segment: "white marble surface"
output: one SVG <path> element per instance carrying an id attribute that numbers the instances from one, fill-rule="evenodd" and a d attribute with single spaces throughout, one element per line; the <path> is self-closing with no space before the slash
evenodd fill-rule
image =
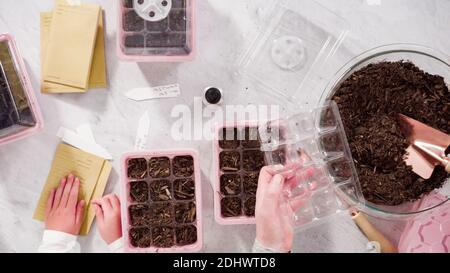
<path id="1" fill-rule="evenodd" d="M 191 147 L 200 150 L 203 184 L 204 240 L 204 252 L 249 252 L 254 236 L 254 226 L 220 226 L 214 222 L 212 210 L 212 190 L 209 185 L 211 170 L 211 145 L 208 141 L 173 142 L 169 135 L 171 123 L 170 112 L 174 105 L 182 103 L 192 106 L 192 96 L 200 95 L 203 88 L 209 85 L 221 86 L 227 93 L 225 102 L 231 104 L 264 103 L 265 98 L 259 95 L 246 83 L 236 79 L 231 66 L 258 29 L 267 5 L 267 0 L 198 0 L 199 36 L 199 54 L 195 62 L 179 64 L 128 63 L 119 61 L 115 55 L 116 23 L 116 11 L 112 0 L 89 1 L 101 3 L 106 13 L 106 42 L 108 74 L 110 87 L 106 90 L 94 90 L 82 95 L 37 95 L 45 120 L 45 128 L 43 132 L 33 137 L 0 147 L 0 252 L 35 252 L 40 241 L 43 228 L 43 224 L 32 220 L 32 214 L 48 172 L 58 140 L 55 135 L 60 126 L 74 128 L 81 123 L 89 122 L 99 143 L 107 148 L 115 158 L 114 167 L 106 192 L 119 192 L 119 159 L 122 153 L 133 150 L 137 121 L 144 111 L 148 110 L 152 119 L 148 148 L 153 149 L 181 147 Z M 396 42 L 410 42 L 428 45 L 450 54 L 450 36 L 448 30 L 450 23 L 450 0 L 378 0 L 373 1 L 357 0 L 320 0 L 322 4 L 348 20 L 351 26 L 351 31 L 344 44 L 346 50 L 338 56 L 335 70 L 349 58 L 367 49 L 384 44 Z M 0 0 L 0 33 L 8 32 L 14 35 L 24 58 L 35 90 L 39 90 L 40 67 L 39 44 L 39 12 L 49 10 L 52 6 L 52 0 Z M 303 231 L 296 236 L 294 250 L 300 252 L 359 252 L 364 250 L 366 240 L 348 217 L 337 217 L 328 224 Z M 124 97 L 124 92 L 134 87 L 153 86 L 177 82 L 181 84 L 182 94 L 178 99 L 158 100 L 141 103 L 131 102 Z M 101 252 L 107 250 L 96 231 L 95 227 L 88 237 L 80 239 L 84 252 Z M 304 102 L 314 105 L 319 94 L 304 93 Z M 390 225 L 383 225 L 395 241 L 399 229 Z M 245 87 L 249 87 L 249 92 L 244 92 Z"/>

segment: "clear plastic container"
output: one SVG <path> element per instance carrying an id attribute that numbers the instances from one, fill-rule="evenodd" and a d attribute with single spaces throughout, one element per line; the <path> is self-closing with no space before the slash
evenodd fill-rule
<path id="1" fill-rule="evenodd" d="M 364 202 L 355 168 L 337 106 L 334 102 L 321 107 L 307 112 L 303 112 L 287 118 L 269 122 L 259 128 L 259 133 L 262 144 L 261 148 L 265 153 L 266 161 L 274 173 L 282 174 L 286 179 L 285 190 L 285 197 L 290 203 L 292 207 L 297 207 L 294 203 L 301 205 L 295 212 L 295 226 L 301 229 L 320 222 L 330 216 L 344 211 L 349 205 L 340 198 L 342 195 L 351 196 L 356 200 Z"/>
<path id="2" fill-rule="evenodd" d="M 197 152 L 193 150 L 178 150 L 176 151 L 157 151 L 135 152 L 123 155 L 121 162 L 121 178 L 122 182 L 121 189 L 123 237 L 125 241 L 125 252 L 196 252 L 201 250 L 203 243 L 201 175 Z M 170 238 L 174 243 L 168 247 L 157 245 L 153 236 L 154 229 L 165 228 L 168 232 Z M 130 160 L 141 160 L 146 167 L 145 171 L 137 178 L 133 175 L 129 176 L 128 168 Z M 193 164 L 193 170 L 177 164 L 182 172 L 177 172 L 178 176 L 174 173 L 174 161 L 187 159 L 188 164 Z M 181 242 L 183 233 L 190 230 L 196 230 L 196 242 Z M 148 235 L 152 239 L 133 245 L 131 235 L 135 236 Z M 162 215 L 162 218 L 149 218 L 157 220 L 150 220 L 146 218 L 131 217 L 130 211 L 140 211 L 140 217 L 146 216 Z M 195 218 L 192 222 L 185 219 L 194 218 L 193 214 L 176 214 L 176 210 L 188 208 L 187 212 L 195 207 Z M 164 190 L 171 199 L 156 194 L 153 187 L 158 189 L 158 185 L 162 185 Z M 194 188 L 193 192 L 176 190 L 185 185 L 190 189 Z M 135 189 L 132 195 L 130 189 L 138 185 L 142 186 L 141 190 Z M 165 166 L 157 162 L 168 162 Z M 151 168 L 156 168 L 154 173 Z M 170 209 L 164 212 L 164 208 Z M 161 221 L 156 223 L 151 221 Z"/>
<path id="3" fill-rule="evenodd" d="M 195 57 L 196 51 L 196 0 L 117 0 L 118 20 L 117 51 L 119 58 L 129 61 L 144 62 L 177 62 L 190 61 Z"/>
<path id="4" fill-rule="evenodd" d="M 16 45 L 13 37 L 8 34 L 0 34 L 0 145 L 8 143 L 28 136 L 42 129 L 43 125 L 42 116 L 24 64 Z"/>
<path id="5" fill-rule="evenodd" d="M 243 55 L 238 63 L 238 70 L 241 74 L 250 78 L 263 87 L 259 91 L 268 93 L 272 96 L 276 95 L 294 102 L 302 99 L 303 91 L 313 92 L 321 81 L 321 73 L 326 70 L 329 62 L 337 51 L 348 32 L 349 26 L 345 20 L 319 4 L 315 1 L 307 0 L 277 0 L 266 17 L 266 23 L 261 27 L 262 31 Z"/>
<path id="6" fill-rule="evenodd" d="M 406 60 L 410 61 L 426 72 L 442 76 L 449 87 L 450 83 L 450 57 L 446 54 L 434 49 L 425 46 L 414 44 L 390 44 L 371 49 L 355 57 L 346 64 L 335 74 L 322 94 L 319 105 L 323 105 L 327 104 L 341 84 L 356 71 L 370 64 L 385 61 L 399 61 Z M 348 203 L 352 204 L 362 211 L 374 217 L 391 220 L 409 220 L 418 217 L 425 217 L 440 207 L 446 204 L 450 199 L 450 184 L 448 178 L 441 188 L 436 189 L 414 202 L 408 202 L 400 205 L 394 206 L 379 205 L 368 201 L 362 202 L 350 196 L 344 196 Z M 422 202 L 423 198 L 427 198 L 428 202 Z M 434 195 L 439 198 L 433 198 Z"/>
<path id="7" fill-rule="evenodd" d="M 214 200 L 214 213 L 216 222 L 223 225 L 255 224 L 254 211 L 253 209 L 256 201 L 256 190 L 261 166 L 253 168 L 244 167 L 244 160 L 248 160 L 250 155 L 253 157 L 257 153 L 264 162 L 264 155 L 260 149 L 260 143 L 258 139 L 258 123 L 255 121 L 243 121 L 234 123 L 220 124 L 216 124 L 213 145 L 213 163 L 215 175 L 213 180 Z M 233 214 L 223 215 L 222 210 L 222 203 L 227 199 L 235 199 L 240 205 L 239 213 Z M 221 159 L 223 154 L 235 153 L 239 155 L 239 159 L 234 166 L 221 165 Z M 223 189 L 229 185 L 225 184 L 230 176 L 238 183 L 237 188 L 225 190 Z M 244 186 L 244 180 L 248 181 Z"/>

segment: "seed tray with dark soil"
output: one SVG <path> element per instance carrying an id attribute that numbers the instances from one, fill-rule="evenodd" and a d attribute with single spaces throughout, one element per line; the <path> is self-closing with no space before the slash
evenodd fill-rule
<path id="1" fill-rule="evenodd" d="M 215 195 L 216 205 L 221 207 L 216 210 L 216 219 L 225 221 L 229 218 L 238 218 L 239 223 L 243 223 L 249 218 L 253 218 L 255 206 L 251 204 L 256 195 L 260 170 L 266 165 L 264 153 L 260 149 L 261 145 L 261 141 L 259 137 L 258 127 L 247 126 L 225 127 L 218 131 L 217 150 L 219 175 L 217 184 L 218 190 Z"/>
<path id="2" fill-rule="evenodd" d="M 16 123 L 14 120 L 16 116 L 15 114 L 14 105 L 11 95 L 7 86 L 6 76 L 2 73 L 1 66 L 0 67 L 0 130 L 3 129 L 7 128 L 15 124 Z"/>
<path id="3" fill-rule="evenodd" d="M 123 171 L 127 178 L 127 185 L 128 197 L 125 201 L 128 208 L 128 238 L 130 247 L 148 249 L 153 252 L 156 248 L 172 248 L 189 251 L 199 248 L 197 229 L 197 218 L 196 179 L 198 175 L 194 167 L 194 157 L 188 154 L 160 156 L 160 153 L 154 153 L 158 156 L 139 157 L 126 159 L 126 167 Z M 197 244 L 187 249 L 177 247 Z"/>
<path id="4" fill-rule="evenodd" d="M 146 181 L 138 181 L 134 182 L 130 182 L 130 196 L 132 201 L 140 203 L 144 203 L 148 201 L 148 196 L 149 192 L 148 185 Z"/>
<path id="5" fill-rule="evenodd" d="M 191 225 L 186 225 L 188 226 L 181 226 L 176 228 L 175 234 L 176 240 L 176 244 L 180 246 L 189 245 L 194 244 L 197 240 L 197 229 L 195 226 Z"/>
<path id="6" fill-rule="evenodd" d="M 153 178 L 162 178 L 169 177 L 171 173 L 170 163 L 170 159 L 166 157 L 159 157 L 157 158 L 151 158 L 149 161 L 149 175 Z"/>
<path id="7" fill-rule="evenodd" d="M 419 199 L 422 195 L 442 186 L 448 176 L 442 168 L 436 168 L 431 178 L 424 180 L 413 172 L 411 167 L 406 165 L 403 160 L 406 155 L 406 149 L 409 144 L 398 123 L 397 114 L 403 114 L 444 132 L 450 134 L 450 92 L 442 76 L 426 73 L 412 63 L 405 61 L 397 62 L 383 62 L 367 65 L 349 76 L 338 88 L 332 98 L 338 105 L 365 199 L 376 204 L 389 205 L 396 205 Z M 326 123 L 327 117 L 321 120 Z"/>

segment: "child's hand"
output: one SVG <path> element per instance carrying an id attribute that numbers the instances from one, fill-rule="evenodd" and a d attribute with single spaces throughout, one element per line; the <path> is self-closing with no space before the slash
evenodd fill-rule
<path id="1" fill-rule="evenodd" d="M 52 189 L 49 195 L 47 202 L 45 214 L 45 228 L 49 230 L 53 230 L 68 233 L 74 235 L 78 235 L 84 218 L 85 202 L 84 200 L 78 201 L 78 195 L 80 187 L 80 182 L 78 178 L 71 174 L 66 178 L 61 179 L 59 187 L 56 189 Z"/>
<path id="2" fill-rule="evenodd" d="M 255 214 L 256 220 L 256 240 L 265 247 L 280 251 L 286 252 L 291 251 L 294 234 L 293 222 L 294 216 L 294 211 L 302 205 L 297 201 L 289 203 L 283 193 L 285 178 L 279 174 L 273 175 L 270 171 L 269 167 L 265 167 L 260 171 L 256 200 L 256 210 Z M 290 180 L 285 182 L 291 182 Z"/>
<path id="3" fill-rule="evenodd" d="M 108 245 L 112 243 L 118 239 L 122 237 L 121 215 L 120 201 L 116 194 L 111 194 L 99 199 L 92 201 L 95 211 L 97 219 L 99 233 L 103 239 Z"/>

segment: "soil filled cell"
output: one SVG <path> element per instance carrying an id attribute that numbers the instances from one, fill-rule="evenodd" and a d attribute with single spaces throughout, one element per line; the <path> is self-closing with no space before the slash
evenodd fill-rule
<path id="1" fill-rule="evenodd" d="M 148 184 L 144 181 L 139 181 L 135 182 L 131 182 L 130 185 L 130 196 L 132 201 L 137 202 L 143 203 L 148 201 Z"/>
<path id="2" fill-rule="evenodd" d="M 176 240 L 176 244 L 179 246 L 191 245 L 197 242 L 197 229 L 196 227 L 192 225 L 188 225 L 188 226 L 177 227 L 175 233 Z"/>
<path id="3" fill-rule="evenodd" d="M 244 199 L 244 214 L 247 216 L 251 217 L 255 216 L 255 212 L 256 198 L 255 196 L 249 196 Z"/>
<path id="4" fill-rule="evenodd" d="M 140 248 L 148 248 L 151 246 L 152 238 L 150 228 L 144 227 L 140 227 L 136 228 L 131 228 L 129 232 L 129 236 L 130 240 L 132 246 Z"/>
<path id="5" fill-rule="evenodd" d="M 143 158 L 135 158 L 137 159 L 132 159 L 128 160 L 128 177 L 134 179 L 144 179 L 147 175 L 147 160 Z"/>
<path id="6" fill-rule="evenodd" d="M 133 31 L 138 32 L 143 30 L 144 28 L 144 19 L 142 19 L 134 10 L 130 10 L 126 12 L 125 13 L 123 17 L 123 29 L 126 31 Z"/>
<path id="7" fill-rule="evenodd" d="M 239 170 L 240 168 L 240 161 L 241 161 L 239 152 L 231 151 L 224 151 L 219 154 L 220 161 L 220 168 L 222 171 L 229 172 L 235 172 Z"/>
<path id="8" fill-rule="evenodd" d="M 174 229 L 171 227 L 154 227 L 156 228 L 152 228 L 152 244 L 154 247 L 167 248 L 174 246 L 175 242 L 174 237 Z"/>
<path id="9" fill-rule="evenodd" d="M 242 142 L 242 146 L 245 148 L 260 148 L 261 144 L 261 142 L 259 138 L 258 128 L 254 127 L 246 127 L 244 130 L 244 139 Z"/>
<path id="10" fill-rule="evenodd" d="M 155 32 L 166 32 L 168 31 L 169 23 L 168 18 L 167 18 L 160 21 L 153 22 L 151 21 L 147 21 L 146 24 L 146 28 L 148 31 Z"/>
<path id="11" fill-rule="evenodd" d="M 172 203 L 166 202 L 164 203 L 153 203 L 150 208 L 151 208 L 152 212 L 152 217 L 150 221 L 152 226 L 160 226 L 169 225 L 173 224 L 174 216 L 173 206 Z"/>
<path id="12" fill-rule="evenodd" d="M 149 161 L 149 175 L 153 178 L 164 178 L 170 176 L 170 159 L 166 157 L 159 157 L 157 158 L 151 158 Z"/>
<path id="13" fill-rule="evenodd" d="M 244 151 L 243 154 L 243 169 L 246 171 L 260 171 L 260 170 L 265 164 L 264 153 L 258 150 L 254 150 L 250 151 Z"/>
<path id="14" fill-rule="evenodd" d="M 186 7 L 186 0 L 172 0 L 172 8 L 181 9 L 187 8 Z"/>
<path id="15" fill-rule="evenodd" d="M 187 22 L 186 14 L 186 10 L 184 9 L 172 9 L 172 10 L 169 14 L 169 26 L 171 31 L 186 32 Z"/>
<path id="16" fill-rule="evenodd" d="M 258 185 L 259 173 L 260 172 L 254 172 L 252 173 L 245 173 L 243 177 L 243 181 L 244 193 L 248 194 L 249 195 L 256 195 Z"/>
<path id="17" fill-rule="evenodd" d="M 152 181 L 149 183 L 150 193 L 150 197 L 152 201 L 168 201 L 172 199 L 172 185 L 170 181 L 168 180 L 154 180 L 156 181 Z"/>
<path id="18" fill-rule="evenodd" d="M 180 200 L 190 200 L 194 199 L 195 195 L 195 184 L 194 180 L 190 179 L 177 179 L 176 181 L 175 179 L 173 186 L 175 199 Z"/>
<path id="19" fill-rule="evenodd" d="M 223 128 L 219 135 L 219 147 L 223 149 L 234 149 L 238 148 L 240 144 L 240 140 L 238 138 L 238 132 L 237 128 Z"/>
<path id="20" fill-rule="evenodd" d="M 194 202 L 191 202 L 187 203 L 179 203 L 175 205 L 175 217 L 176 223 L 181 224 L 187 224 L 192 223 L 197 220 L 196 219 L 196 206 Z"/>
<path id="21" fill-rule="evenodd" d="M 173 172 L 175 176 L 180 177 L 189 177 L 193 175 L 194 171 L 194 161 L 192 156 L 178 156 L 173 159 Z"/>
<path id="22" fill-rule="evenodd" d="M 135 34 L 131 35 L 127 35 L 125 38 L 124 43 L 125 47 L 132 48 L 144 48 L 145 45 L 144 36 L 139 34 Z"/>
<path id="23" fill-rule="evenodd" d="M 220 180 L 220 185 L 221 193 L 225 195 L 237 195 L 241 193 L 241 178 L 239 174 L 222 174 Z"/>
<path id="24" fill-rule="evenodd" d="M 129 207 L 129 211 L 130 221 L 132 226 L 145 226 L 150 225 L 152 220 L 153 216 L 151 211 L 147 205 L 133 205 Z"/>
<path id="25" fill-rule="evenodd" d="M 242 202 L 240 198 L 238 197 L 224 197 L 221 201 L 221 212 L 223 217 L 236 217 L 242 215 Z"/>

